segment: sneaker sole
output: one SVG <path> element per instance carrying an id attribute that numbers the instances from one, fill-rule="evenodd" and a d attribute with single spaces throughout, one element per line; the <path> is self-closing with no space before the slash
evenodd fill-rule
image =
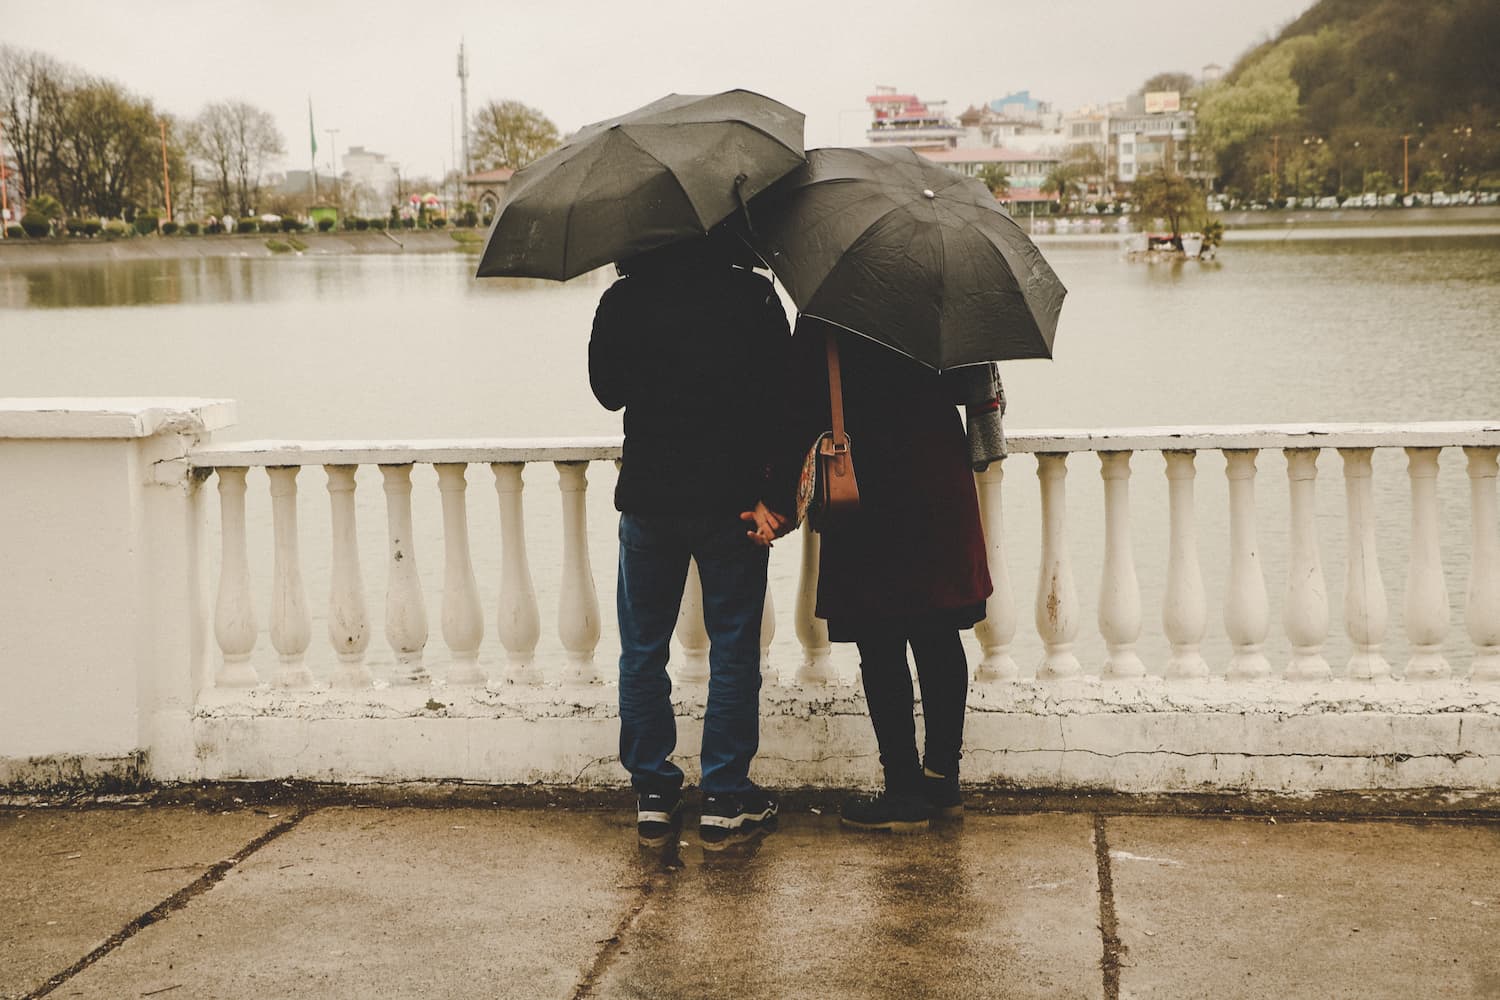
<path id="1" fill-rule="evenodd" d="M 930 825 L 927 819 L 912 821 L 890 821 L 875 823 L 863 823 L 840 816 L 840 821 L 843 826 L 866 832 L 888 832 L 899 835 L 921 834 L 928 831 Z"/>

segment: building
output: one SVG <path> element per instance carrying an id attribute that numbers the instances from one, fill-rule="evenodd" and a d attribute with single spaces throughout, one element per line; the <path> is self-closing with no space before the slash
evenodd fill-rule
<path id="1" fill-rule="evenodd" d="M 464 201 L 476 205 L 481 223 L 487 226 L 507 202 L 509 181 L 516 171 L 509 168 L 497 168 L 467 175 L 462 178 Z"/>
<path id="2" fill-rule="evenodd" d="M 1184 105 L 1178 91 L 1131 94 L 1121 112 L 1108 118 L 1109 142 L 1115 181 L 1132 184 L 1140 175 L 1159 169 L 1166 169 L 1189 176 L 1201 176 L 1198 154 L 1191 143 L 1195 128 L 1194 112 Z"/>
<path id="3" fill-rule="evenodd" d="M 865 138 L 872 145 L 903 145 L 919 150 L 955 148 L 967 132 L 964 128 L 945 115 L 946 102 L 922 102 L 913 94 L 898 94 L 894 87 L 876 86 L 876 93 L 865 98 L 872 111 L 872 121 Z"/>
<path id="4" fill-rule="evenodd" d="M 1048 175 L 1058 167 L 1062 159 L 1056 152 L 1036 152 L 994 147 L 981 148 L 958 148 L 946 150 L 917 150 L 927 159 L 968 176 L 977 176 L 986 165 L 998 164 L 1006 168 L 1010 186 L 1008 195 L 1000 200 L 1015 205 L 1053 201 L 1055 196 L 1042 193 L 1041 189 Z"/>
<path id="5" fill-rule="evenodd" d="M 371 216 L 384 216 L 397 199 L 399 183 L 399 168 L 383 154 L 368 150 L 361 146 L 350 146 L 341 158 L 343 194 L 346 211 L 356 215 Z"/>

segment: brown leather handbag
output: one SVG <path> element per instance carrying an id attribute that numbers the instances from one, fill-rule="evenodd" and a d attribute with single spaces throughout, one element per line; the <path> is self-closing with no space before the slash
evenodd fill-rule
<path id="1" fill-rule="evenodd" d="M 860 500 L 852 457 L 851 442 L 844 430 L 841 375 L 836 337 L 831 332 L 825 336 L 832 427 L 818 436 L 805 457 L 798 488 L 797 511 L 799 523 L 805 520 L 812 530 L 819 531 L 859 508 Z"/>

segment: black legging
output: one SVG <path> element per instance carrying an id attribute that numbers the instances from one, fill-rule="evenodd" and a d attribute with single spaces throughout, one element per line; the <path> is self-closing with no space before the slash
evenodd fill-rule
<path id="1" fill-rule="evenodd" d="M 888 784 L 915 782 L 923 767 L 916 750 L 912 681 L 905 651 L 909 642 L 915 660 L 924 711 L 924 738 L 926 766 L 943 775 L 956 775 L 961 752 L 968 683 L 967 661 L 957 628 L 929 628 L 902 635 L 869 636 L 857 640 L 865 695 Z"/>

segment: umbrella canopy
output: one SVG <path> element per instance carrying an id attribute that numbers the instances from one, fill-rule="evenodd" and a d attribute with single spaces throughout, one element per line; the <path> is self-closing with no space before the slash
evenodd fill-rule
<path id="1" fill-rule="evenodd" d="M 907 148 L 831 149 L 809 150 L 807 163 L 760 195 L 750 208 L 755 230 L 749 239 L 785 285 L 801 313 L 866 336 L 938 370 L 996 360 L 1050 356 L 1065 288 L 1027 235 L 1001 210 L 984 184 L 928 162 Z"/>
<path id="2" fill-rule="evenodd" d="M 477 272 L 478 276 L 527 276 L 564 280 L 603 265 L 691 236 L 700 236 L 741 207 L 745 201 L 803 163 L 803 114 L 749 90 L 734 90 L 711 96 L 671 95 L 622 116 L 584 127 L 562 146 L 518 171 L 511 179 L 506 204 L 493 223 Z"/>

